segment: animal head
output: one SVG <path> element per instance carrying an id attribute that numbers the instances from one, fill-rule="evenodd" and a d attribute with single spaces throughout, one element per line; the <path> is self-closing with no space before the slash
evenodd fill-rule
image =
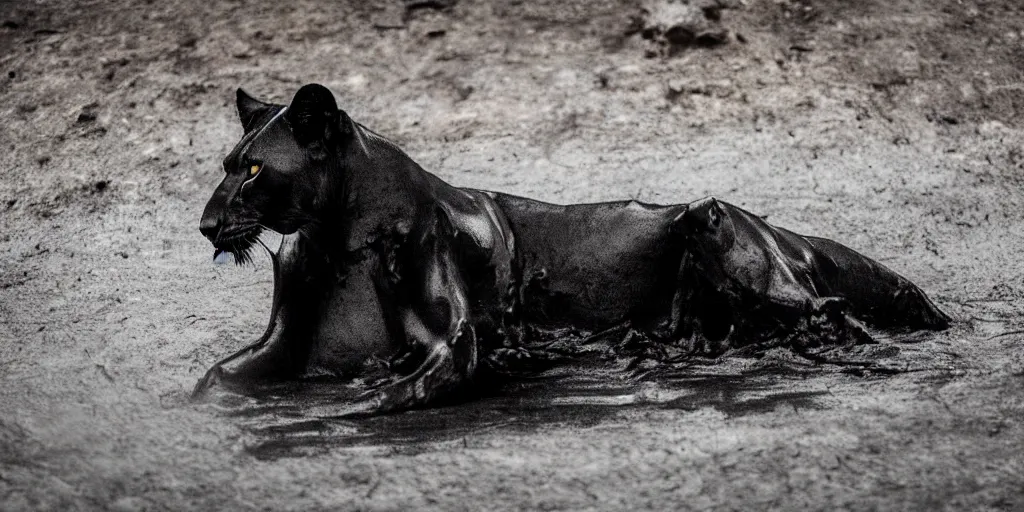
<path id="1" fill-rule="evenodd" d="M 736 237 L 735 227 L 726 206 L 711 196 L 690 203 L 687 207 L 686 211 L 677 218 L 674 227 L 680 233 L 686 238 L 688 247 L 700 253 L 710 255 L 720 255 L 725 253 L 733 247 Z"/>
<path id="2" fill-rule="evenodd" d="M 319 198 L 330 185 L 330 175 L 339 162 L 341 143 L 351 129 L 347 115 L 339 110 L 332 94 L 323 85 L 311 84 L 301 88 L 288 106 L 261 102 L 239 89 L 236 94 L 238 115 L 244 130 L 243 137 L 223 161 L 225 176 L 206 205 L 199 229 L 214 245 L 218 252 L 231 252 L 239 263 L 247 261 L 249 251 L 264 228 L 284 234 L 294 233 L 313 220 L 312 214 Z"/>

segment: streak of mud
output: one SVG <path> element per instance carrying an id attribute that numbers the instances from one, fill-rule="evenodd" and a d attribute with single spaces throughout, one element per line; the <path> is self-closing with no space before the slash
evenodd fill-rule
<path id="1" fill-rule="evenodd" d="M 768 412 L 784 405 L 795 409 L 824 409 L 817 399 L 830 393 L 826 390 L 808 390 L 792 391 L 798 384 L 796 379 L 801 377 L 777 370 L 756 369 L 738 374 L 682 374 L 664 376 L 662 380 L 667 386 L 686 389 L 691 393 L 665 402 L 664 407 L 688 410 L 696 410 L 706 407 L 713 407 L 729 417 Z M 778 391 L 784 388 L 791 391 Z"/>

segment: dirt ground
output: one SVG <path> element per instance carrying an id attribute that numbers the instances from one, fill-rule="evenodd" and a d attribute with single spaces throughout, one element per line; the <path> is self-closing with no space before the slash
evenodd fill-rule
<path id="1" fill-rule="evenodd" d="M 762 0 L 670 6 L 617 1 L 402 2 L 397 1 L 40 1 L 0 2 L 0 145 L 6 157 L 0 167 L 0 509 L 216 510 L 221 509 L 329 510 L 918 509 L 1024 510 L 1024 264 L 1018 254 L 1024 245 L 1024 6 L 1014 0 L 906 1 Z M 797 231 L 831 237 L 874 257 L 920 284 L 956 322 L 948 332 L 890 339 L 892 375 L 800 366 L 785 352 L 682 366 L 653 379 L 633 378 L 614 366 L 582 373 L 567 367 L 467 404 L 359 421 L 319 421 L 309 413 L 343 393 L 327 384 L 283 386 L 254 397 L 225 396 L 199 405 L 187 401 L 189 390 L 210 364 L 261 334 L 270 308 L 271 272 L 265 256 L 254 267 L 212 266 L 210 245 L 198 233 L 199 214 L 221 175 L 220 161 L 241 135 L 232 100 L 239 85 L 262 99 L 286 102 L 304 82 L 325 83 L 354 118 L 400 143 L 422 166 L 454 184 L 505 191 L 561 203 L 627 198 L 671 204 L 714 194 Z M 694 16 L 693 30 L 666 43 L 657 16 Z"/>

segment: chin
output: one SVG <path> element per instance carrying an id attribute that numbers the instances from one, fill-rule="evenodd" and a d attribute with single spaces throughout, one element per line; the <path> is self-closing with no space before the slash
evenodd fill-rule
<path id="1" fill-rule="evenodd" d="M 252 254 L 259 244 L 258 238 L 264 229 L 254 229 L 225 240 L 220 240 L 214 244 L 214 260 L 223 253 L 231 254 L 234 258 L 235 264 L 242 265 L 252 262 Z"/>

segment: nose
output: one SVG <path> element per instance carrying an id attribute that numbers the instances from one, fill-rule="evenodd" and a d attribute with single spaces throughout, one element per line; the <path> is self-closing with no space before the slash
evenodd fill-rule
<path id="1" fill-rule="evenodd" d="M 221 224 L 219 216 L 214 215 L 204 214 L 200 223 L 200 231 L 206 238 L 214 243 L 220 231 Z"/>

